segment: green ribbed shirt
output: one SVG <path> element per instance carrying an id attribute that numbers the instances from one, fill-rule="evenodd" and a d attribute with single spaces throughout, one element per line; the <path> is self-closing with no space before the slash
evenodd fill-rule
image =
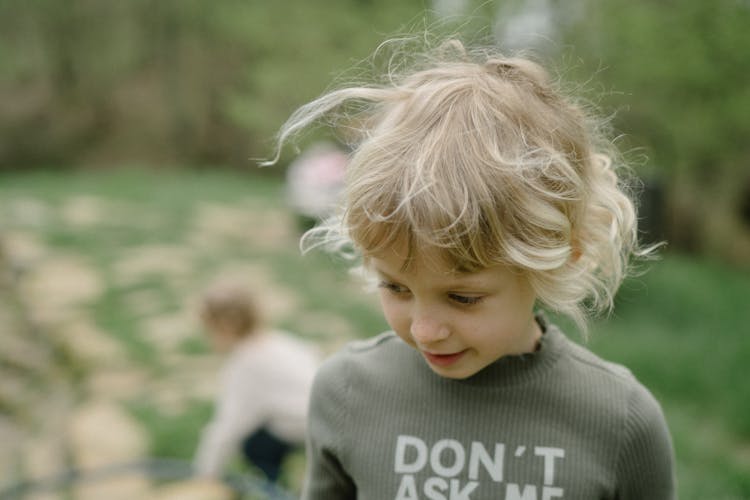
<path id="1" fill-rule="evenodd" d="M 349 499 L 378 500 L 450 499 L 537 500 L 568 499 L 664 500 L 676 498 L 673 451 L 669 432 L 659 404 L 625 367 L 605 361 L 569 340 L 556 326 L 546 326 L 539 351 L 532 354 L 504 357 L 469 378 L 460 380 L 445 378 L 433 373 L 419 354 L 391 332 L 363 341 L 351 343 L 324 363 L 314 381 L 308 422 L 307 469 L 303 498 L 326 500 Z"/>

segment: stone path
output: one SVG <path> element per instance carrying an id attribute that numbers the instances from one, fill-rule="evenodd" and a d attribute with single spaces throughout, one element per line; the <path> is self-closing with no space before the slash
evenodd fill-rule
<path id="1" fill-rule="evenodd" d="M 147 400 L 165 414 L 179 414 L 191 400 L 213 401 L 218 360 L 209 354 L 187 355 L 181 350 L 185 343 L 196 339 L 195 295 L 195 268 L 202 257 L 226 245 L 254 245 L 265 251 L 277 246 L 295 245 L 294 224 L 282 212 L 260 212 L 256 207 L 204 204 L 196 206 L 192 224 L 182 242 L 152 242 L 130 248 L 105 269 L 92 257 L 46 243 L 40 229 L 54 222 L 72 235 L 94 231 L 111 222 L 152 225 L 155 230 L 164 222 L 136 206 L 88 196 L 73 196 L 57 209 L 31 197 L 3 200 L 0 209 L 0 371 L 0 492 L 9 482 L 50 477 L 74 467 L 88 470 L 149 457 L 149 434 L 126 407 L 128 402 Z M 215 484 L 165 485 L 157 488 L 144 478 L 133 475 L 104 481 L 80 482 L 64 498 L 86 499 L 199 498 L 227 498 L 228 491 Z M 137 328 L 141 340 L 159 357 L 159 375 L 133 360 L 132 346 L 97 322 L 91 308 L 111 286 L 134 290 L 122 300 L 129 319 Z M 295 312 L 301 303 L 294 291 L 278 283 L 268 268 L 257 263 L 237 260 L 225 262 L 217 272 L 246 278 L 263 289 L 264 307 L 272 321 Z M 339 338 L 350 336 L 352 327 L 343 319 L 322 312 L 309 315 Z M 159 292 L 142 285 L 155 279 L 177 295 L 177 306 L 165 307 Z M 62 492 L 48 491 L 27 498 L 63 498 Z"/>

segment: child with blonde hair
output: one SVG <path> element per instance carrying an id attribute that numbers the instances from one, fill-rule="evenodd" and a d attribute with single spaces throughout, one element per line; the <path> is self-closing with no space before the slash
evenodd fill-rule
<path id="1" fill-rule="evenodd" d="M 308 425 L 306 499 L 498 499 L 511 500 L 574 499 L 661 500 L 675 498 L 673 452 L 669 432 L 660 405 L 626 368 L 603 360 L 566 337 L 538 308 L 569 316 L 584 331 L 590 313 L 608 311 L 633 257 L 650 253 L 638 247 L 634 205 L 624 191 L 614 150 L 583 107 L 564 95 L 539 65 L 526 58 L 505 57 L 489 49 L 471 50 L 453 39 L 415 55 L 390 57 L 383 82 L 336 89 L 297 110 L 279 132 L 279 147 L 316 120 L 328 119 L 353 141 L 353 153 L 347 166 L 345 202 L 339 218 L 305 235 L 304 246 L 328 245 L 360 255 L 364 269 L 377 279 L 382 309 L 392 331 L 348 346 L 325 361 L 314 382 Z"/>

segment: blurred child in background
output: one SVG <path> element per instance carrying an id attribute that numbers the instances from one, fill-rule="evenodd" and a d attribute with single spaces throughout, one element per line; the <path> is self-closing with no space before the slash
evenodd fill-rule
<path id="1" fill-rule="evenodd" d="M 345 169 L 348 159 L 348 154 L 332 143 L 326 142 L 319 142 L 312 145 L 289 165 L 286 175 L 286 195 L 288 204 L 296 216 L 299 229 L 303 232 L 311 228 L 319 222 L 331 216 L 340 202 L 344 179 Z"/>
<path id="2" fill-rule="evenodd" d="M 221 384 L 213 418 L 204 430 L 194 460 L 196 474 L 206 477 L 220 477 L 226 464 L 237 452 L 241 452 L 249 464 L 263 472 L 269 481 L 278 481 L 284 459 L 304 442 L 306 413 L 311 382 L 319 360 L 318 352 L 313 346 L 286 332 L 264 328 L 256 304 L 249 290 L 241 284 L 222 280 L 208 288 L 202 298 L 200 315 L 210 342 L 215 350 L 226 355 L 220 379 Z"/>

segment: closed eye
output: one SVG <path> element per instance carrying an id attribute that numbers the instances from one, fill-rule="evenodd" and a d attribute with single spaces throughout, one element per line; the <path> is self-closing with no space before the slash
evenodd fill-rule
<path id="1" fill-rule="evenodd" d="M 449 293 L 448 296 L 450 300 L 456 303 L 463 305 L 473 305 L 479 303 L 483 298 L 479 296 L 469 296 L 452 293 Z"/>

